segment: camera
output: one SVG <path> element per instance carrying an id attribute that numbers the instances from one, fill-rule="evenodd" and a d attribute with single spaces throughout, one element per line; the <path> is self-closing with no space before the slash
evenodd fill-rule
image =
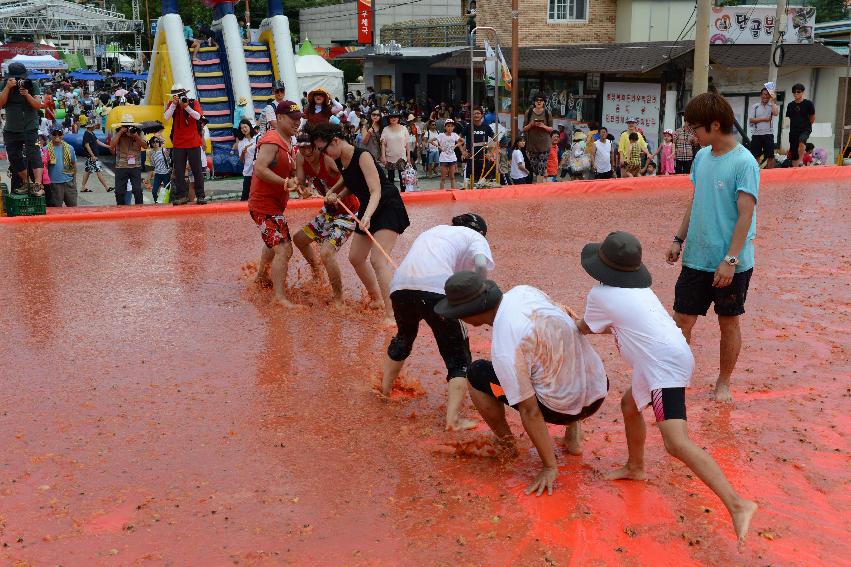
<path id="1" fill-rule="evenodd" d="M 189 102 L 189 98 L 185 95 L 184 95 L 180 97 L 180 100 L 181 104 L 185 104 Z"/>
<path id="2" fill-rule="evenodd" d="M 19 79 L 17 82 L 17 86 L 19 90 L 25 90 L 32 91 L 33 87 L 33 83 L 31 79 Z"/>
<path id="3" fill-rule="evenodd" d="M 130 126 L 129 128 L 128 126 L 127 132 L 133 134 L 138 134 L 140 131 L 140 129 L 134 126 Z"/>

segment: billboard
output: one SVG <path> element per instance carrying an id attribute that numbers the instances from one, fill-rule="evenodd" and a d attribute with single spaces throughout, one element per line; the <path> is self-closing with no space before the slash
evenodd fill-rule
<path id="1" fill-rule="evenodd" d="M 661 92 L 661 85 L 657 83 L 617 82 L 605 82 L 603 89 L 602 125 L 617 138 L 627 127 L 626 120 L 632 116 L 636 121 L 638 128 L 642 131 L 647 142 L 654 147 L 658 147 L 658 140 L 660 120 Z"/>
<path id="2" fill-rule="evenodd" d="M 710 24 L 710 44 L 770 44 L 776 24 L 776 6 L 737 5 L 739 6 L 713 7 Z M 813 32 L 816 14 L 815 7 L 787 7 L 786 12 L 786 21 L 784 43 L 790 44 L 813 43 Z"/>
<path id="3" fill-rule="evenodd" d="M 372 0 L 357 0 L 357 14 L 356 12 L 358 35 L 358 43 L 362 45 L 371 45 L 373 42 L 373 25 Z"/>

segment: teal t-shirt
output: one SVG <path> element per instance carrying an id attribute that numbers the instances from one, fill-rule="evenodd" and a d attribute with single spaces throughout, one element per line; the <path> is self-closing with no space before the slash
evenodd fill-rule
<path id="1" fill-rule="evenodd" d="M 191 27 L 189 26 L 184 26 L 183 30 L 185 39 L 188 40 L 193 39 L 193 31 Z"/>
<path id="2" fill-rule="evenodd" d="M 711 146 L 703 148 L 695 155 L 691 172 L 691 180 L 694 186 L 694 196 L 685 248 L 683 255 L 683 265 L 697 270 L 714 272 L 727 254 L 738 217 L 737 199 L 740 191 L 747 193 L 758 199 L 760 172 L 757 162 L 746 148 L 740 144 L 722 156 L 713 156 Z M 744 246 L 740 252 L 736 272 L 746 271 L 754 267 L 754 251 L 753 242 L 756 232 L 756 212 L 755 208 Z"/>

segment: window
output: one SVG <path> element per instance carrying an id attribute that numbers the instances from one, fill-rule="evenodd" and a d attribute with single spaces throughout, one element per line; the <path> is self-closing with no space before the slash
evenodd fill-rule
<path id="1" fill-rule="evenodd" d="M 587 21 L 588 0 L 548 0 L 548 22 Z"/>

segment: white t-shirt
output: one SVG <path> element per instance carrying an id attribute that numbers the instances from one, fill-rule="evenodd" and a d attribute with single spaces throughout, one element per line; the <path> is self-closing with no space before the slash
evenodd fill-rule
<path id="1" fill-rule="evenodd" d="M 407 128 L 400 125 L 395 130 L 391 127 L 387 127 L 382 130 L 381 136 L 381 140 L 384 147 L 384 155 L 388 163 L 395 163 L 401 159 L 406 159 L 406 150 L 409 134 Z"/>
<path id="2" fill-rule="evenodd" d="M 38 133 L 50 137 L 50 131 L 53 125 L 51 121 L 45 117 L 41 117 L 39 124 Z"/>
<path id="3" fill-rule="evenodd" d="M 586 337 L 581 334 L 573 320 L 544 293 L 534 287 L 522 285 L 513 288 L 504 294 L 493 324 L 491 352 L 496 375 L 510 405 L 515 405 L 535 395 L 543 405 L 557 412 L 575 416 L 585 407 L 605 396 L 607 392 L 607 379 L 602 361 Z"/>
<path id="4" fill-rule="evenodd" d="M 358 126 L 360 121 L 357 112 L 354 110 L 350 110 L 347 115 L 347 123 L 353 125 Z"/>
<path id="5" fill-rule="evenodd" d="M 264 107 L 263 112 L 264 117 L 267 124 L 271 122 L 276 120 L 276 113 L 277 101 L 272 101 Z"/>
<path id="6" fill-rule="evenodd" d="M 246 148 L 248 148 L 245 154 L 243 162 L 243 169 L 242 174 L 245 178 L 253 175 L 254 157 L 254 137 L 246 137 L 238 141 L 237 150 L 238 156 L 242 156 L 242 151 Z"/>
<path id="7" fill-rule="evenodd" d="M 480 233 L 467 227 L 459 226 L 439 225 L 420 234 L 415 240 L 406 256 L 394 274 L 390 288 L 391 293 L 400 289 L 415 290 L 444 294 L 444 286 L 447 279 L 458 271 L 475 271 L 474 256 L 480 254 L 487 258 L 487 270 L 493 270 L 494 264 L 488 242 Z"/>
<path id="8" fill-rule="evenodd" d="M 766 105 L 762 105 L 761 101 L 752 106 L 751 114 L 753 118 L 760 118 L 771 117 L 771 120 L 767 122 L 762 122 L 755 124 L 751 124 L 752 131 L 752 135 L 770 135 L 774 133 L 774 125 L 775 121 L 773 115 L 773 109 L 771 101 Z"/>
<path id="9" fill-rule="evenodd" d="M 525 168 L 525 160 L 521 150 L 516 148 L 512 153 L 511 160 L 511 164 L 510 175 L 512 179 L 522 179 L 527 177 L 527 173 L 525 173 L 520 169 L 520 165 L 523 164 Z"/>
<path id="10" fill-rule="evenodd" d="M 600 332 L 611 326 L 616 345 L 622 356 L 633 369 L 632 386 L 633 396 L 640 411 L 651 402 L 650 392 L 655 389 L 675 387 L 687 387 L 694 368 L 693 354 L 681 331 L 650 288 L 621 288 L 598 284 L 588 293 L 584 321 L 594 333 Z"/>
<path id="11" fill-rule="evenodd" d="M 460 137 L 457 133 L 454 132 L 448 135 L 444 132 L 438 135 L 437 139 L 440 152 L 439 159 L 439 163 L 454 163 L 457 161 L 457 157 L 455 153 L 455 146 Z"/>
<path id="12" fill-rule="evenodd" d="M 432 140 L 439 140 L 440 133 L 435 130 L 429 130 L 424 134 L 427 150 L 430 151 L 439 151 L 439 147 L 432 144 Z"/>
<path id="13" fill-rule="evenodd" d="M 601 140 L 594 141 L 595 150 L 594 167 L 598 173 L 606 173 L 612 170 L 611 158 L 612 144 L 610 140 L 606 139 L 605 141 Z"/>

